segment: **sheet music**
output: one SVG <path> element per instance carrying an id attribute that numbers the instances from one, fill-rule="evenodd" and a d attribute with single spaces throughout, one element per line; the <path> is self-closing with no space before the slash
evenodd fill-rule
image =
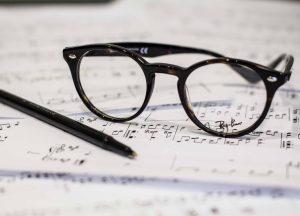
<path id="1" fill-rule="evenodd" d="M 300 17 L 300 6 L 293 2 L 271 2 L 234 1 L 230 2 L 212 1 L 203 2 L 189 1 L 190 7 L 183 7 L 180 1 L 140 1 L 136 5 L 129 1 L 123 1 L 104 6 L 57 6 L 48 7 L 0 8 L 0 28 L 5 29 L 0 36 L 0 83 L 2 88 L 38 103 L 100 130 L 131 146 L 139 155 L 135 161 L 123 158 L 103 150 L 1 104 L 0 129 L 0 170 L 63 172 L 169 178 L 251 185 L 269 185 L 299 188 L 300 178 L 300 162 L 299 158 L 300 138 L 300 90 L 299 86 L 300 76 L 298 72 L 300 66 L 297 60 L 300 56 L 299 42 L 300 28 L 298 21 Z M 228 56 L 251 60 L 263 64 L 267 64 L 283 52 L 294 55 L 295 61 L 291 80 L 278 90 L 266 119 L 260 127 L 249 135 L 236 139 L 228 139 L 211 136 L 201 131 L 188 119 L 181 106 L 177 94 L 176 79 L 162 75 L 157 78 L 155 89 L 147 109 L 136 120 L 120 124 L 103 121 L 90 113 L 80 100 L 76 92 L 67 66 L 62 57 L 62 49 L 67 46 L 94 43 L 105 43 L 115 41 L 145 41 L 178 44 L 214 50 Z M 170 61 L 180 65 L 187 66 L 200 59 L 182 55 L 171 58 L 167 55 L 158 61 Z"/>
<path id="2" fill-rule="evenodd" d="M 264 215 L 271 211 L 276 215 L 288 214 L 289 215 L 297 215 L 299 209 L 300 195 L 300 190 L 282 188 L 266 187 L 240 186 L 227 184 L 217 184 L 206 182 L 194 182 L 162 180 L 153 178 L 108 176 L 72 175 L 63 173 L 15 172 L 0 172 L 0 191 L 1 215 L 100 215 L 148 215 L 184 215 L 188 216 L 205 214 L 206 215 Z M 30 193 L 30 199 L 28 199 L 28 193 Z M 43 193 L 43 199 L 40 198 Z"/>

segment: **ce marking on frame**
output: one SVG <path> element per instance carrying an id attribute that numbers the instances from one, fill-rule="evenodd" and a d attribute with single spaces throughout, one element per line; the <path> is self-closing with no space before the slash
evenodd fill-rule
<path id="1" fill-rule="evenodd" d="M 150 48 L 146 47 L 142 47 L 141 49 L 140 47 L 140 53 L 143 54 L 148 54 L 148 49 Z"/>

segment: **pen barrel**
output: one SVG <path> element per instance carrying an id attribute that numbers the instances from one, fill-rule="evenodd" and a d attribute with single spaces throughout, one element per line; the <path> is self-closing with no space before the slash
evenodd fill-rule
<path id="1" fill-rule="evenodd" d="M 90 127 L 65 116 L 34 103 L 7 92 L 3 90 L 0 90 L 0 102 L 1 102 L 18 110 L 51 125 L 52 125 L 64 131 L 73 135 L 89 142 L 97 146 L 114 152 L 122 155 L 127 156 L 134 152 L 127 146 L 119 142 L 110 136 L 103 133 Z"/>

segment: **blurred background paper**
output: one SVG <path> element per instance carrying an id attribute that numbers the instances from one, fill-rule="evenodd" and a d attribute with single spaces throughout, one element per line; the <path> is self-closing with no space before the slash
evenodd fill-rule
<path id="1" fill-rule="evenodd" d="M 21 4 L 19 5 L 24 4 L 60 4 L 70 3 L 74 4 L 74 3 L 78 4 L 95 3 L 108 3 L 114 1 L 112 0 L 83 0 L 85 1 L 79 0 L 63 0 L 59 1 L 55 0 L 0 0 L 0 4 Z"/>

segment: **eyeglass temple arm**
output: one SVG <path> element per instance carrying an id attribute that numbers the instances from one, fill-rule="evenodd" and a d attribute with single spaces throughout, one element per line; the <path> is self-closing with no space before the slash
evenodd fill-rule
<path id="1" fill-rule="evenodd" d="M 286 78 L 285 80 L 288 81 L 290 78 L 292 72 L 292 68 L 294 60 L 293 56 L 285 54 L 282 54 L 267 66 L 273 69 L 274 69 L 279 65 L 284 62 L 283 68 L 280 70 L 278 71 L 283 74 Z"/>
<path id="2" fill-rule="evenodd" d="M 202 49 L 172 45 L 153 43 L 124 42 L 121 43 L 111 43 L 114 45 L 120 46 L 125 48 L 138 54 L 144 57 L 155 57 L 172 54 L 180 54 L 180 53 L 184 54 L 191 53 L 204 54 L 209 55 L 215 57 L 226 57 L 216 52 Z M 237 65 L 230 66 L 240 75 L 250 83 L 255 83 L 260 82 L 261 78 L 252 72 L 252 71 L 245 67 Z M 120 56 L 115 52 L 110 53 L 106 52 L 101 52 L 101 50 L 95 50 L 90 52 L 85 56 Z"/>
<path id="3" fill-rule="evenodd" d="M 143 42 L 145 43 L 133 42 L 122 42 L 120 43 L 111 43 L 111 44 L 126 48 L 127 49 L 140 55 L 144 57 L 157 57 L 165 55 L 175 54 L 179 54 L 181 53 L 185 54 L 190 53 L 194 53 L 205 54 L 216 57 L 224 57 L 223 55 L 207 50 L 195 48 L 172 45 L 155 43 L 149 43 Z M 94 50 L 89 52 L 86 56 L 121 56 L 121 53 L 120 55 L 116 52 L 108 53 L 110 52 L 101 51 L 101 49 L 97 49 L 99 50 Z"/>

